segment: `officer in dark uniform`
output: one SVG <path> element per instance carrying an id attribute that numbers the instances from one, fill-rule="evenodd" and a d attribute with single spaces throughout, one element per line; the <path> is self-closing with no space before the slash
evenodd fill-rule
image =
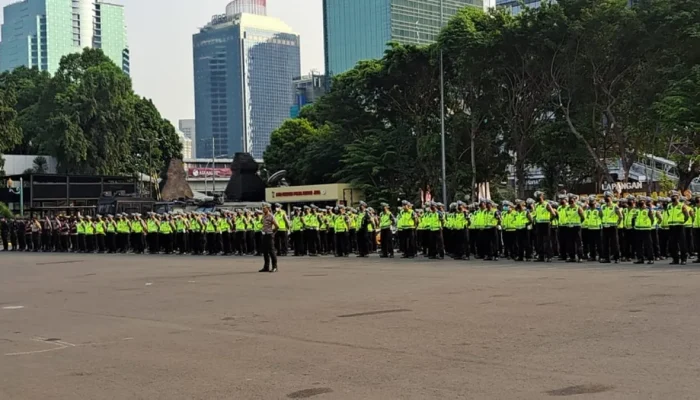
<path id="1" fill-rule="evenodd" d="M 18 251 L 18 248 L 21 252 L 22 248 L 20 247 L 21 241 L 20 243 L 19 238 L 23 236 L 23 224 L 21 230 L 19 226 L 21 219 L 16 216 L 12 222 L 10 226 L 10 239 L 12 246 L 12 251 Z"/>
<path id="2" fill-rule="evenodd" d="M 10 228 L 11 222 L 9 221 L 4 217 L 0 217 L 0 236 L 3 246 L 3 251 L 9 251 L 9 246 Z"/>

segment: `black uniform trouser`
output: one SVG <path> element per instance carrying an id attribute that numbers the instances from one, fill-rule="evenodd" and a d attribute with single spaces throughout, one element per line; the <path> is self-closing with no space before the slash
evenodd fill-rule
<path id="1" fill-rule="evenodd" d="M 468 233 L 467 229 L 461 229 L 459 230 L 452 230 L 451 234 L 453 253 L 454 258 L 461 258 L 466 256 L 466 252 L 468 248 Z"/>
<path id="2" fill-rule="evenodd" d="M 104 253 L 105 251 L 105 235 L 103 234 L 100 234 L 96 235 L 97 249 L 100 253 Z"/>
<path id="3" fill-rule="evenodd" d="M 687 261 L 687 254 L 685 234 L 685 227 L 681 225 L 673 225 L 669 227 L 668 247 L 670 255 L 674 262 Z"/>
<path id="4" fill-rule="evenodd" d="M 485 257 L 498 257 L 498 239 L 499 241 L 498 231 L 496 227 L 489 227 L 482 230 L 481 233 L 483 242 L 484 250 Z"/>
<path id="5" fill-rule="evenodd" d="M 225 256 L 226 255 L 230 255 L 232 251 L 231 246 L 232 242 L 231 239 L 231 235 L 233 235 L 229 232 L 222 232 L 221 234 L 222 246 L 222 250 Z"/>
<path id="6" fill-rule="evenodd" d="M 306 254 L 306 250 L 304 244 L 304 231 L 296 231 L 292 233 L 292 237 L 294 249 L 294 256 L 302 256 Z"/>
<path id="7" fill-rule="evenodd" d="M 190 243 L 191 252 L 197 255 L 201 255 L 203 250 L 203 235 L 201 232 L 197 231 L 195 232 L 191 232 L 191 237 L 192 239 Z"/>
<path id="8" fill-rule="evenodd" d="M 558 256 L 561 260 L 566 259 L 568 251 L 568 247 L 567 243 L 568 239 L 568 227 L 564 226 L 555 226 L 551 228 L 551 236 L 553 241 L 552 250 L 554 256 Z"/>
<path id="9" fill-rule="evenodd" d="M 26 251 L 30 251 L 33 250 L 33 236 L 31 232 L 27 233 L 25 233 L 24 238 L 25 236 L 26 250 Z"/>
<path id="10" fill-rule="evenodd" d="M 326 254 L 328 253 L 327 240 L 327 231 L 322 229 L 323 230 L 319 230 L 319 246 L 318 250 L 320 254 Z"/>
<path id="11" fill-rule="evenodd" d="M 399 231 L 399 235 L 402 245 L 403 250 L 406 257 L 414 257 L 416 253 L 416 248 L 415 231 L 412 229 L 405 229 Z M 427 248 L 429 244 L 429 240 L 425 240 L 424 243 L 425 248 Z M 430 231 L 425 230 L 420 232 L 425 232 L 424 235 Z M 427 239 L 425 235 L 423 239 Z"/>
<path id="12" fill-rule="evenodd" d="M 693 228 L 693 236 L 695 247 L 697 254 L 697 259 L 700 259 L 700 228 Z"/>
<path id="13" fill-rule="evenodd" d="M 601 243 L 602 242 L 601 229 L 587 229 L 583 231 L 586 236 L 586 243 L 585 252 L 591 259 L 595 259 L 602 254 Z"/>
<path id="14" fill-rule="evenodd" d="M 2 241 L 3 248 L 5 251 L 9 251 L 9 237 L 8 233 L 2 233 L 0 236 L 0 237 Z"/>
<path id="15" fill-rule="evenodd" d="M 417 253 L 417 248 L 420 247 L 421 252 L 424 256 L 428 255 L 429 251 L 430 243 L 430 231 L 426 229 L 425 229 L 415 231 L 416 249 L 415 253 Z"/>
<path id="16" fill-rule="evenodd" d="M 306 247 L 309 255 L 317 255 L 317 247 L 319 240 L 318 231 L 313 229 L 308 229 L 304 231 Z"/>
<path id="17" fill-rule="evenodd" d="M 32 236 L 33 249 L 36 253 L 37 252 L 41 249 L 41 234 L 38 232 L 33 232 L 31 236 Z"/>
<path id="18" fill-rule="evenodd" d="M 122 233 L 118 233 L 117 236 L 118 241 L 119 245 L 119 249 L 122 253 L 126 253 L 129 249 L 129 234 L 128 232 L 124 232 Z"/>
<path id="19" fill-rule="evenodd" d="M 385 228 L 381 230 L 380 234 L 381 240 L 381 254 L 384 258 L 390 255 L 394 256 L 393 241 L 393 233 L 391 228 Z"/>
<path id="20" fill-rule="evenodd" d="M 654 228 L 651 232 L 653 254 L 655 258 L 659 258 L 660 256 L 660 250 L 658 233 L 659 229 Z"/>
<path id="21" fill-rule="evenodd" d="M 507 230 L 503 232 L 504 255 L 508 258 L 515 259 L 517 251 L 516 233 L 514 229 L 509 231 Z"/>
<path id="22" fill-rule="evenodd" d="M 259 256 L 263 253 L 263 235 L 261 231 L 256 231 L 258 232 L 254 232 L 255 254 Z M 274 246 L 274 234 L 269 234 L 271 243 L 272 243 L 272 250 L 275 254 L 275 259 L 276 257 L 276 252 Z"/>
<path id="23" fill-rule="evenodd" d="M 516 230 L 515 234 L 516 240 L 516 251 L 517 259 L 521 260 L 525 257 L 529 260 L 532 256 L 532 248 L 530 244 L 530 236 L 529 232 L 526 228 Z"/>
<path id="24" fill-rule="evenodd" d="M 350 229 L 348 239 L 349 237 L 349 252 L 355 252 L 357 249 L 357 233 L 356 229 Z"/>
<path id="25" fill-rule="evenodd" d="M 651 230 L 635 230 L 635 237 L 636 257 L 638 261 L 642 261 L 645 259 L 649 261 L 653 260 L 653 255 L 651 234 Z"/>
<path id="26" fill-rule="evenodd" d="M 271 268 L 274 269 L 278 268 L 277 259 L 274 242 L 274 238 L 273 234 L 262 234 L 262 232 L 256 232 L 260 235 L 261 247 L 257 249 L 262 251 L 264 261 L 263 269 L 267 270 Z"/>
<path id="27" fill-rule="evenodd" d="M 630 259 L 634 258 L 635 252 L 635 231 L 632 229 L 624 229 L 623 239 L 622 244 L 622 254 L 623 258 Z"/>
<path id="28" fill-rule="evenodd" d="M 19 251 L 21 251 L 25 250 L 26 246 L 26 242 L 25 235 L 23 232 L 19 232 L 21 233 L 18 233 L 16 242 L 18 243 L 19 247 L 18 246 Z"/>
<path id="29" fill-rule="evenodd" d="M 612 226 L 608 227 L 603 227 L 602 232 L 601 258 L 605 260 L 619 260 L 620 256 L 619 246 L 618 229 L 616 226 Z"/>
<path id="30" fill-rule="evenodd" d="M 275 234 L 275 245 L 276 251 L 278 255 L 286 255 L 287 253 L 288 235 L 288 231 L 277 231 Z"/>
<path id="31" fill-rule="evenodd" d="M 668 247 L 669 229 L 667 228 L 665 229 L 659 229 L 658 234 L 659 238 L 660 256 L 664 258 L 668 257 L 669 251 L 668 252 Z"/>
<path id="32" fill-rule="evenodd" d="M 248 252 L 247 247 L 246 236 L 246 232 L 244 231 L 236 231 L 235 234 L 235 250 L 239 255 L 245 254 Z"/>
<path id="33" fill-rule="evenodd" d="M 188 245 L 187 247 L 188 242 L 187 239 L 188 233 L 183 231 L 181 232 L 177 232 L 176 234 L 177 250 L 178 250 L 180 254 L 185 254 L 188 250 Z"/>
<path id="34" fill-rule="evenodd" d="M 161 234 L 160 240 L 161 239 L 162 239 L 164 252 L 167 254 L 172 254 L 173 250 L 173 235 L 172 233 L 168 234 L 167 233 L 165 234 Z"/>
<path id="35" fill-rule="evenodd" d="M 550 259 L 552 258 L 551 238 L 550 239 L 551 228 L 549 223 L 535 223 L 535 231 L 538 257 L 542 262 L 545 258 Z"/>
<path id="36" fill-rule="evenodd" d="M 686 246 L 686 250 L 689 255 L 693 254 L 697 249 L 695 249 L 693 236 L 693 231 L 692 227 L 685 226 Z"/>
<path id="37" fill-rule="evenodd" d="M 357 245 L 358 253 L 360 256 L 364 256 L 368 254 L 369 253 L 368 246 L 367 230 L 365 229 L 360 229 L 356 231 L 357 241 Z"/>
<path id="38" fill-rule="evenodd" d="M 159 237 L 157 232 L 148 232 L 147 235 L 148 244 L 149 248 L 149 253 L 154 254 L 158 253 L 160 249 L 159 246 Z"/>
<path id="39" fill-rule="evenodd" d="M 348 245 L 348 232 L 336 232 L 335 235 L 336 241 L 335 239 L 335 244 L 336 256 L 345 256 L 349 254 Z M 295 246 L 296 249 L 296 243 Z"/>
<path id="40" fill-rule="evenodd" d="M 582 230 L 580 226 L 570 226 L 566 228 L 567 251 L 569 260 L 574 260 L 578 256 L 579 259 L 583 259 L 583 246 L 582 241 L 581 230 Z M 560 230 L 563 227 L 559 227 Z"/>
<path id="41" fill-rule="evenodd" d="M 144 235 L 142 231 L 138 233 L 132 233 L 131 236 L 131 241 L 132 249 L 135 253 L 144 254 L 146 250 L 145 241 Z"/>

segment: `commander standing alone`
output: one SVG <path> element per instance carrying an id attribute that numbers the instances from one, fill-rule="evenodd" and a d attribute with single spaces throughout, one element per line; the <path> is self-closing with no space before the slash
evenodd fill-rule
<path id="1" fill-rule="evenodd" d="M 273 273 L 278 271 L 277 260 L 274 243 L 275 233 L 279 230 L 279 226 L 275 218 L 270 209 L 271 207 L 269 203 L 264 203 L 263 206 L 262 229 L 261 233 L 262 235 L 262 252 L 264 260 L 264 267 L 258 272 L 269 272 Z"/>

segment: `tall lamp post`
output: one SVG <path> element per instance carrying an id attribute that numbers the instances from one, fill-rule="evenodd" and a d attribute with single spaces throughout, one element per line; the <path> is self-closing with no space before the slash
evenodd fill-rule
<path id="1" fill-rule="evenodd" d="M 19 187 L 17 188 L 13 188 L 12 185 L 12 181 L 13 180 L 9 179 L 8 184 L 8 188 L 11 193 L 18 194 L 20 197 L 20 216 L 24 218 L 24 196 L 23 183 L 23 179 L 24 178 L 20 177 L 19 182 Z"/>
<path id="2" fill-rule="evenodd" d="M 207 169 L 211 162 L 212 167 L 213 171 L 216 167 L 215 164 L 216 159 L 218 159 L 223 158 L 229 156 L 226 154 L 221 154 L 219 155 L 213 156 L 211 161 L 208 161 L 205 165 L 205 170 Z M 212 193 L 215 192 L 215 173 L 216 172 L 212 171 Z M 205 188 L 205 194 L 207 190 L 207 177 L 205 174 L 205 182 L 204 180 Z"/>
<path id="3" fill-rule="evenodd" d="M 148 140 L 143 138 L 138 138 L 138 141 L 144 142 L 148 142 L 149 144 L 149 168 L 148 166 L 149 181 L 152 185 L 154 180 L 153 174 L 154 175 L 153 171 L 152 148 L 154 141 L 158 143 L 159 143 L 165 139 L 161 138 L 156 138 L 152 140 Z"/>
<path id="4" fill-rule="evenodd" d="M 447 207 L 447 197 L 446 174 L 446 162 L 445 139 L 445 120 L 444 87 L 444 73 L 443 54 L 443 50 L 441 47 L 439 56 L 440 60 L 440 91 L 441 125 L 441 154 L 442 176 L 442 192 L 443 202 Z M 444 15 L 443 4 L 443 0 L 440 0 L 440 27 L 442 30 Z"/>

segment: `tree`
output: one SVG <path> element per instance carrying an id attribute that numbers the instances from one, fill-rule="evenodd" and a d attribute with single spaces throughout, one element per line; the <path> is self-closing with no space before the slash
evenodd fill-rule
<path id="1" fill-rule="evenodd" d="M 17 113 L 14 108 L 16 102 L 16 98 L 13 91 L 7 90 L 2 90 L 0 93 L 0 154 L 12 148 L 21 142 L 21 130 L 18 125 L 17 120 Z"/>
<path id="2" fill-rule="evenodd" d="M 272 132 L 270 139 L 270 143 L 263 155 L 265 166 L 271 173 L 286 169 L 288 180 L 297 184 L 302 184 L 307 183 L 303 161 L 306 153 L 310 145 L 318 136 L 318 131 L 305 119 L 298 118 L 288 120 L 283 123 L 281 127 Z"/>

